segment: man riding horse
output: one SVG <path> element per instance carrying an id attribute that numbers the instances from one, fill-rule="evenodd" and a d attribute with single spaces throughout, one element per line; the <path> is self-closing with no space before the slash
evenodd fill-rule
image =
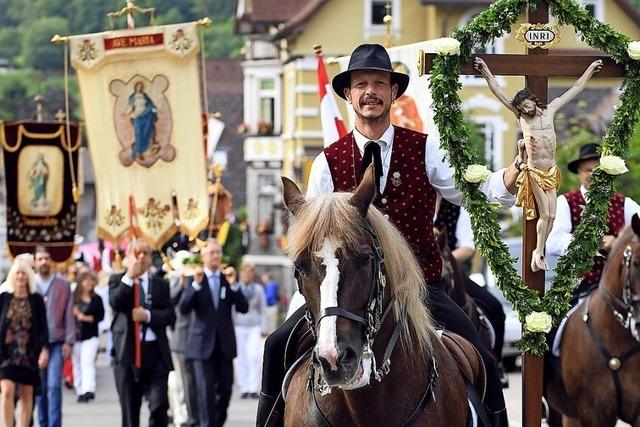
<path id="1" fill-rule="evenodd" d="M 404 235 L 417 258 L 429 290 L 428 304 L 435 321 L 441 326 L 466 338 L 478 349 L 486 366 L 488 383 L 485 403 L 491 413 L 494 426 L 509 425 L 495 359 L 484 346 L 465 315 L 442 290 L 442 261 L 433 233 L 433 221 L 437 193 L 456 204 L 461 204 L 461 195 L 454 185 L 453 169 L 444 159 L 445 153 L 439 148 L 437 140 L 421 133 L 390 125 L 390 106 L 408 87 L 410 76 L 393 71 L 388 53 L 382 46 L 375 44 L 364 44 L 357 47 L 351 55 L 348 69 L 334 77 L 332 85 L 336 93 L 351 104 L 355 114 L 355 129 L 321 152 L 312 165 L 306 197 L 310 199 L 319 194 L 337 191 L 348 192 L 357 187 L 367 166 L 373 162 L 375 166 L 377 195 L 374 204 Z M 282 409 L 272 408 L 277 399 L 284 376 L 283 356 L 291 330 L 303 317 L 305 311 L 302 307 L 266 340 L 263 366 L 263 381 L 257 421 L 259 426 L 264 425 L 269 417 L 281 417 Z M 517 168 L 513 165 L 493 173 L 483 185 L 482 189 L 490 200 L 509 208 L 515 201 Z"/>

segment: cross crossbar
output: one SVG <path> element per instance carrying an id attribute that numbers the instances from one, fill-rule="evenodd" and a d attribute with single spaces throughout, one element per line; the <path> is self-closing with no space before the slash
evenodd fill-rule
<path id="1" fill-rule="evenodd" d="M 609 77 L 617 77 L 621 78 L 625 76 L 625 70 L 623 66 L 616 63 L 611 57 L 604 55 L 573 55 L 567 54 L 537 55 L 533 62 L 530 54 L 474 54 L 469 61 L 461 66 L 461 75 L 481 75 L 473 66 L 473 57 L 482 58 L 487 64 L 494 75 L 511 76 L 552 77 L 579 77 L 593 61 L 603 60 L 603 67 L 601 71 L 594 75 L 594 78 Z M 432 53 L 423 53 L 419 63 L 419 75 L 428 74 L 433 66 L 433 61 L 437 54 Z"/>

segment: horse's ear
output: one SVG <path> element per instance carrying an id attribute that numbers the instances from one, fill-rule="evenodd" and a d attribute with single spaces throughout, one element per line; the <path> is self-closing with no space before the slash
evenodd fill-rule
<path id="1" fill-rule="evenodd" d="M 632 228 L 635 234 L 640 237 L 640 218 L 638 214 L 637 213 L 633 215 L 631 223 L 632 223 Z"/>
<path id="2" fill-rule="evenodd" d="M 283 186 L 283 194 L 284 202 L 288 210 L 295 216 L 299 211 L 305 201 L 304 197 L 302 193 L 298 187 L 293 181 L 288 178 L 283 176 L 281 178 Z"/>
<path id="3" fill-rule="evenodd" d="M 376 189 L 374 179 L 374 166 L 372 162 L 367 168 L 364 173 L 362 180 L 357 188 L 349 200 L 349 203 L 356 207 L 362 217 L 366 217 L 370 205 L 376 196 Z"/>

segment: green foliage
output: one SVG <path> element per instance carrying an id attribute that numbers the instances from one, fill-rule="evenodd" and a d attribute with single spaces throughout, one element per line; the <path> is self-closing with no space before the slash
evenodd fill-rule
<path id="1" fill-rule="evenodd" d="M 123 0 L 0 0 L 0 59 L 9 59 L 10 66 L 20 71 L 0 76 L 0 119 L 22 119 L 32 117 L 35 109 L 33 101 L 35 94 L 41 91 L 44 95 L 45 118 L 51 119 L 59 108 L 64 108 L 63 63 L 64 59 L 62 46 L 53 45 L 50 41 L 53 35 L 81 34 L 100 32 L 111 28 L 106 13 L 123 9 L 127 2 Z M 233 20 L 236 0 L 141 0 L 135 3 L 141 7 L 152 7 L 156 9 L 154 24 L 169 24 L 196 20 L 207 16 L 211 18 L 214 24 L 206 30 L 204 51 L 207 57 L 236 57 L 243 43 L 242 38 L 236 35 Z M 76 82 L 73 76 L 70 80 L 71 90 L 71 115 L 75 120 L 81 116 Z M 135 20 L 138 27 L 149 25 L 149 18 L 137 15 Z M 120 18 L 113 22 L 115 29 L 126 27 L 126 18 Z M 7 86 L 10 81 L 15 87 Z"/>
<path id="2" fill-rule="evenodd" d="M 69 34 L 69 28 L 67 18 L 57 17 L 47 17 L 38 19 L 26 28 L 22 42 L 21 63 L 28 67 L 43 71 L 58 71 L 63 69 L 64 59 L 62 47 L 52 44 L 50 40 L 54 34 Z"/>
<path id="3" fill-rule="evenodd" d="M 441 145 L 448 153 L 455 172 L 456 186 L 461 192 L 466 206 L 470 213 L 475 240 L 496 276 L 499 287 L 518 313 L 523 326 L 527 315 L 535 311 L 547 313 L 552 316 L 554 324 L 558 324 L 569 308 L 569 301 L 579 281 L 578 274 L 592 267 L 592 256 L 600 246 L 608 212 L 608 203 L 613 193 L 613 177 L 598 169 L 594 171 L 587 204 L 566 255 L 559 259 L 551 288 L 541 299 L 537 293 L 525 285 L 513 267 L 513 261 L 506 246 L 498 237 L 500 231 L 495 213 L 477 184 L 467 182 L 461 177 L 468 166 L 477 162 L 477 157 L 469 142 L 469 129 L 464 119 L 458 94 L 461 87 L 459 78 L 461 64 L 472 59 L 471 53 L 476 46 L 483 45 L 508 32 L 526 7 L 535 8 L 535 0 L 498 0 L 477 16 L 464 28 L 456 30 L 453 35 L 461 44 L 459 56 L 439 56 L 435 58 L 430 83 L 435 113 L 434 119 L 439 128 Z M 562 25 L 572 24 L 583 40 L 592 47 L 611 55 L 616 62 L 625 66 L 626 74 L 621 102 L 603 139 L 603 154 L 628 158 L 629 140 L 636 128 L 640 114 L 640 66 L 625 53 L 630 39 L 591 17 L 584 7 L 572 0 L 548 0 L 552 13 Z M 527 331 L 526 327 L 518 346 L 524 352 L 541 356 L 547 348 L 544 333 Z"/>
<path id="4" fill-rule="evenodd" d="M 18 118 L 28 118 L 33 116 L 35 112 L 35 108 L 32 101 L 37 92 L 37 86 L 33 86 L 33 82 L 37 80 L 37 73 L 32 70 L 19 70 L 0 74 L 0 100 L 3 100 L 0 104 L 0 120 L 12 120 Z"/>

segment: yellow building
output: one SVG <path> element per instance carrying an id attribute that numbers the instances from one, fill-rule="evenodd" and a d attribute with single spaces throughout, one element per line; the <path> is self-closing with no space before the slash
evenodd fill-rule
<path id="1" fill-rule="evenodd" d="M 304 182 L 304 165 L 322 149 L 314 44 L 322 45 L 325 58 L 347 55 L 360 43 L 384 43 L 386 31 L 383 21 L 386 3 L 390 4 L 392 18 L 391 32 L 393 45 L 398 46 L 451 35 L 454 28 L 465 25 L 492 2 L 478 0 L 391 0 L 245 0 L 238 3 L 238 31 L 247 35 L 247 60 L 244 64 L 245 78 L 250 80 L 268 68 L 274 80 L 267 87 L 245 84 L 245 112 L 248 104 L 260 105 L 263 113 L 271 106 L 274 113 L 258 117 L 272 119 L 284 173 Z M 485 151 L 486 160 L 494 169 L 510 163 L 516 152 L 517 127 L 513 116 L 491 95 L 482 77 L 462 76 L 463 88 L 461 95 L 464 111 L 478 124 L 486 140 Z M 626 0 L 581 0 L 587 9 L 598 19 L 636 40 L 640 38 L 640 13 Z M 610 79 L 594 79 L 589 84 L 589 88 L 601 88 L 594 93 L 598 103 L 595 107 L 603 111 L 611 109 L 617 97 L 617 81 Z M 596 53 L 579 40 L 572 27 L 561 28 L 561 41 L 552 53 L 583 55 Z M 518 25 L 513 25 L 511 33 L 478 51 L 493 53 L 524 53 L 524 47 L 514 38 Z M 513 94 L 524 87 L 524 77 L 498 77 L 507 94 Z M 573 83 L 573 79 L 551 78 L 551 98 Z M 256 114 L 244 115 L 250 132 L 257 133 Z M 327 65 L 330 77 L 340 71 L 336 63 Z M 256 54 L 268 50 L 272 56 L 268 59 L 259 59 Z M 265 104 L 264 93 L 273 94 L 273 98 Z M 250 136 L 248 147 L 249 151 L 255 142 Z M 345 118 L 345 105 L 340 103 Z"/>

